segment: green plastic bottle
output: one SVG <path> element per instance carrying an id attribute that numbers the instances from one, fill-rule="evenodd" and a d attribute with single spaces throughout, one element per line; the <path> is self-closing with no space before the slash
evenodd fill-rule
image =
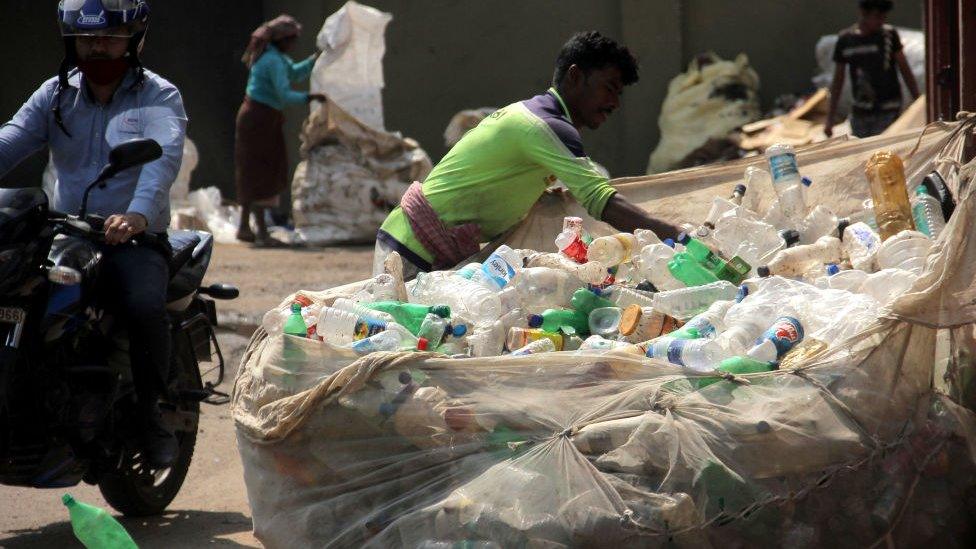
<path id="1" fill-rule="evenodd" d="M 737 356 L 728 358 L 720 362 L 716 370 L 732 374 L 747 374 L 765 372 L 771 371 L 775 369 L 774 363 L 760 361 L 745 357 Z M 715 377 L 707 377 L 705 378 L 698 378 L 690 380 L 693 386 L 698 389 L 704 388 L 721 380 L 723 378 Z"/>
<path id="2" fill-rule="evenodd" d="M 574 293 L 571 299 L 571 303 L 573 310 L 587 319 L 587 327 L 588 325 L 588 318 L 591 312 L 596 308 L 611 307 L 616 307 L 615 303 L 599 295 L 595 292 L 585 288 L 581 288 Z"/>
<path id="3" fill-rule="evenodd" d="M 291 335 L 297 337 L 304 338 L 308 338 L 308 328 L 301 313 L 302 305 L 296 302 L 291 305 L 291 313 L 284 325 L 284 334 Z"/>
<path id="4" fill-rule="evenodd" d="M 703 266 L 688 252 L 677 252 L 668 263 L 668 268 L 674 277 L 690 287 L 703 285 L 718 281 L 717 276 Z"/>
<path id="5" fill-rule="evenodd" d="M 123 526 L 104 510 L 100 508 L 76 501 L 70 494 L 65 494 L 62 498 L 64 505 L 68 508 L 73 531 L 78 540 L 88 549 L 138 549 L 138 547 Z"/>
<path id="6" fill-rule="evenodd" d="M 748 275 L 752 267 L 740 257 L 736 256 L 727 262 L 709 248 L 700 240 L 692 238 L 683 232 L 677 240 L 686 247 L 686 251 L 690 255 L 718 279 L 726 280 L 735 284 L 740 284 Z"/>
<path id="7" fill-rule="evenodd" d="M 451 311 L 449 307 L 444 305 L 429 306 L 420 304 L 399 302 L 397 301 L 383 301 L 363 304 L 364 308 L 385 312 L 393 316 L 397 323 L 405 327 L 416 336 L 419 332 L 422 324 L 427 314 L 434 314 L 442 318 L 451 318 Z"/>
<path id="8" fill-rule="evenodd" d="M 562 332 L 566 334 L 575 334 L 584 337 L 589 336 L 589 326 L 588 317 L 575 310 L 565 309 L 550 309 L 543 311 L 542 315 L 530 315 L 528 324 L 530 328 L 540 328 L 548 332 Z"/>

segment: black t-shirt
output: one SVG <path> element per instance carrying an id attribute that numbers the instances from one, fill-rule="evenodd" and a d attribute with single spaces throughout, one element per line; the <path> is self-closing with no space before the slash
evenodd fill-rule
<path id="1" fill-rule="evenodd" d="M 895 56 L 903 47 L 898 34 L 894 28 L 886 25 L 881 32 L 863 36 L 856 25 L 839 33 L 833 58 L 836 63 L 848 63 L 852 83 L 853 109 L 860 111 L 883 111 L 898 110 L 902 107 L 900 87 Z"/>

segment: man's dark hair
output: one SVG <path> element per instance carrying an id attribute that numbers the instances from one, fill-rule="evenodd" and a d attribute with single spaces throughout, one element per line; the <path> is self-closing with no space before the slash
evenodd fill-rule
<path id="1" fill-rule="evenodd" d="M 575 34 L 564 44 L 556 61 L 556 66 L 553 78 L 553 84 L 558 86 L 562 81 L 570 67 L 575 64 L 586 73 L 610 66 L 616 66 L 621 72 L 624 85 L 630 85 L 637 82 L 639 78 L 637 61 L 628 48 L 605 36 L 596 31 L 587 31 Z"/>
<path id="2" fill-rule="evenodd" d="M 859 6 L 861 10 L 867 12 L 874 11 L 882 13 L 889 13 L 893 8 L 893 0 L 859 0 Z"/>

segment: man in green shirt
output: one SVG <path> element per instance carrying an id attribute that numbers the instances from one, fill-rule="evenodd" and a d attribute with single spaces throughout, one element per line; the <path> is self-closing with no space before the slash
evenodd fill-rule
<path id="1" fill-rule="evenodd" d="M 592 217 L 605 221 L 620 230 L 630 232 L 639 228 L 651 229 L 661 237 L 676 237 L 678 228 L 653 217 L 618 194 L 583 151 L 581 128 L 597 129 L 619 105 L 623 88 L 638 81 L 638 65 L 628 49 L 594 31 L 575 34 L 563 47 L 556 62 L 553 85 L 546 93 L 499 109 L 466 134 L 436 166 L 422 185 L 416 183 L 407 191 L 399 207 L 393 210 L 378 232 L 374 270 L 381 271 L 384 258 L 392 251 L 398 251 L 404 260 L 405 276 L 421 271 L 450 268 L 479 250 L 480 243 L 489 241 L 520 222 L 556 178 L 564 183 Z"/>

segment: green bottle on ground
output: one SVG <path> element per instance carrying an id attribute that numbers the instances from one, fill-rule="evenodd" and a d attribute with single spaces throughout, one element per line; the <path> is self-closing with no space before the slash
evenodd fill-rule
<path id="1" fill-rule="evenodd" d="M 73 531 L 78 540 L 88 549 L 138 549 L 138 547 L 122 525 L 103 509 L 77 501 L 69 494 L 65 494 L 62 498 L 64 505 L 68 508 Z"/>
<path id="2" fill-rule="evenodd" d="M 364 303 L 363 307 L 373 310 L 385 312 L 393 316 L 397 323 L 405 327 L 416 336 L 419 332 L 422 324 L 427 314 L 433 314 L 443 318 L 451 318 L 451 311 L 449 307 L 444 305 L 437 305 L 431 306 L 419 304 L 394 301 L 380 301 L 382 302 Z"/>
<path id="3" fill-rule="evenodd" d="M 296 302 L 291 305 L 291 313 L 284 325 L 284 334 L 291 335 L 297 337 L 304 338 L 308 338 L 308 329 L 301 312 L 302 307 L 301 304 Z"/>

